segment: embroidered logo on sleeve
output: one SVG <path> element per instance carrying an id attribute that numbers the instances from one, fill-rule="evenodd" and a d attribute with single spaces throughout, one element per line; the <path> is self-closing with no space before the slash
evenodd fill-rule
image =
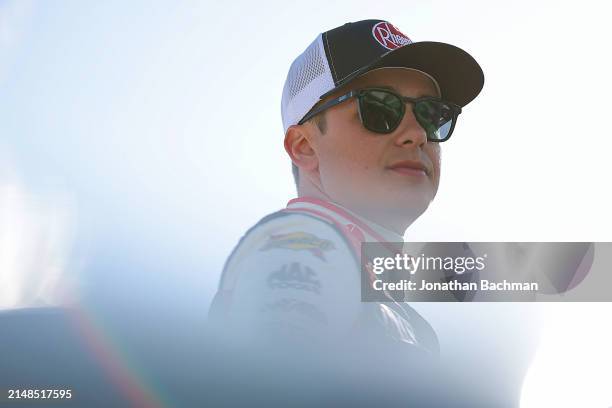
<path id="1" fill-rule="evenodd" d="M 325 261 L 324 252 L 335 249 L 334 245 L 331 241 L 319 238 L 312 234 L 304 232 L 294 232 L 294 233 L 271 235 L 265 245 L 259 250 L 264 251 L 283 248 L 298 251 L 303 250 L 308 251 L 317 257 Z"/>
<path id="2" fill-rule="evenodd" d="M 320 293 L 321 285 L 320 281 L 316 279 L 317 275 L 309 266 L 303 266 L 296 262 L 293 262 L 289 265 L 285 264 L 278 270 L 273 272 L 269 275 L 267 280 L 268 286 L 272 289 L 290 289 L 310 291 L 318 294 Z"/>

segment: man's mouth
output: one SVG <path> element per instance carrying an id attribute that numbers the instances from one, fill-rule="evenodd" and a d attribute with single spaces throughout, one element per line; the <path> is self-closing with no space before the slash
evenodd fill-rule
<path id="1" fill-rule="evenodd" d="M 408 160 L 403 160 L 405 161 L 397 162 L 387 167 L 394 172 L 404 175 L 413 176 L 422 176 L 420 177 L 428 176 L 430 173 L 429 169 L 422 162 L 418 161 Z"/>

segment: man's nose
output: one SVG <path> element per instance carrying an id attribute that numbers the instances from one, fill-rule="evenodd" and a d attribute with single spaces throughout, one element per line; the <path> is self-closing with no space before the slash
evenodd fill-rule
<path id="1" fill-rule="evenodd" d="M 395 143 L 399 146 L 413 145 L 416 147 L 421 147 L 427 143 L 427 136 L 426 132 L 423 128 L 417 121 L 415 117 L 410 104 L 406 105 L 406 112 L 400 124 L 394 133 Z"/>

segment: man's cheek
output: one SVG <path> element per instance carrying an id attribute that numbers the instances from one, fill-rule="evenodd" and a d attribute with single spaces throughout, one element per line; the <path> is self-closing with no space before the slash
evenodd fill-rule
<path id="1" fill-rule="evenodd" d="M 439 145 L 434 145 L 436 146 L 433 146 L 431 151 L 428 152 L 428 155 L 431 162 L 434 175 L 436 179 L 438 179 L 440 174 L 441 164 L 441 153 Z"/>

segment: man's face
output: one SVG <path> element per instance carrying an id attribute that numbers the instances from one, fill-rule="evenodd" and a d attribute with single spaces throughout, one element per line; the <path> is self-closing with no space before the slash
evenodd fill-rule
<path id="1" fill-rule="evenodd" d="M 319 182 L 322 189 L 334 202 L 356 211 L 375 220 L 386 218 L 396 225 L 399 218 L 408 220 L 405 227 L 425 211 L 437 192 L 440 173 L 440 146 L 427 141 L 426 133 L 414 117 L 411 104 L 406 105 L 406 113 L 397 129 L 389 134 L 378 134 L 364 128 L 359 119 L 357 98 L 346 101 L 325 111 L 327 127 L 324 134 L 317 133 L 311 142 L 318 158 Z M 373 71 L 354 81 L 338 94 L 344 94 L 350 89 L 361 89 L 367 87 L 390 87 L 401 95 L 410 97 L 439 96 L 433 81 L 422 73 L 399 68 L 387 68 Z M 415 163 L 424 165 L 426 171 L 414 170 Z"/>

